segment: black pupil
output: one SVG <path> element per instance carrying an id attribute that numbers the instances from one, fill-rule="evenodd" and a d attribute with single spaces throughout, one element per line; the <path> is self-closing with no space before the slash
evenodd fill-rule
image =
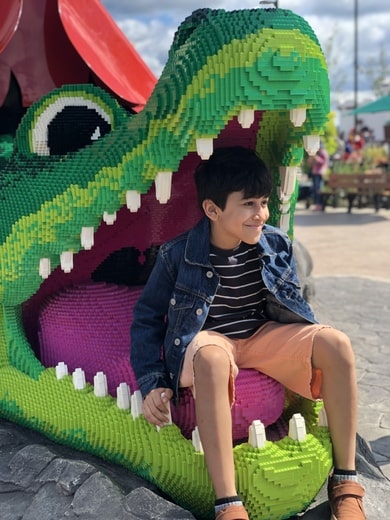
<path id="1" fill-rule="evenodd" d="M 67 106 L 53 118 L 48 128 L 48 147 L 50 151 L 50 155 L 64 155 L 70 152 L 75 152 L 83 148 L 94 141 L 91 137 L 96 133 L 96 129 L 99 128 L 99 137 L 102 137 L 110 131 L 111 127 L 101 116 L 97 111 L 92 108 L 81 106 Z"/>

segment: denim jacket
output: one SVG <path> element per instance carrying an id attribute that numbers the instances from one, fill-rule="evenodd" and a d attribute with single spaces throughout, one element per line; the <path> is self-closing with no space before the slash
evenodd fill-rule
<path id="1" fill-rule="evenodd" d="M 210 228 L 209 221 L 205 216 L 194 228 L 161 246 L 153 269 L 141 295 L 134 309 L 131 331 L 131 363 L 141 392 L 144 397 L 154 388 L 167 387 L 174 389 L 176 397 L 181 369 L 186 348 L 197 333 L 202 329 L 219 284 L 219 277 L 209 260 Z M 283 322 L 302 322 L 315 323 L 316 320 L 310 306 L 302 297 L 291 243 L 286 234 L 279 229 L 266 225 L 263 229 L 258 245 L 259 263 L 259 271 L 269 292 L 269 304 L 267 304 L 267 314 L 270 319 Z"/>

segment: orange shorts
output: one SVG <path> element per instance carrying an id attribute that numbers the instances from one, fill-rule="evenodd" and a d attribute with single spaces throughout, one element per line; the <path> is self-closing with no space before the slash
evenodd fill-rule
<path id="1" fill-rule="evenodd" d="M 216 332 L 204 330 L 198 333 L 187 347 L 180 379 L 180 387 L 190 387 L 195 397 L 195 386 L 193 366 L 193 360 L 198 350 L 205 346 L 214 345 L 226 351 L 231 363 L 231 374 L 229 388 L 230 402 L 234 403 L 234 381 L 240 368 L 246 369 L 251 368 L 270 376 L 292 391 L 309 399 L 321 399 L 321 371 L 313 368 L 311 363 L 314 336 L 319 330 L 330 327 L 326 325 L 298 323 L 285 324 L 269 321 L 258 329 L 252 336 L 246 339 L 238 339 L 234 340 Z"/>

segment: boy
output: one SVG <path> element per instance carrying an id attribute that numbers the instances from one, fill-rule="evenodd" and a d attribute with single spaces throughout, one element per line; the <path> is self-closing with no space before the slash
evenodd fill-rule
<path id="1" fill-rule="evenodd" d="M 216 149 L 209 160 L 200 164 L 195 173 L 198 201 L 205 216 L 193 229 L 161 246 L 154 268 L 135 308 L 131 334 L 131 360 L 144 401 L 143 413 L 150 423 L 160 426 L 167 422 L 168 403 L 181 387 L 190 387 L 195 397 L 197 423 L 208 469 L 216 497 L 215 508 L 217 520 L 248 520 L 248 515 L 236 492 L 231 427 L 231 408 L 234 398 L 234 380 L 240 368 L 253 368 L 271 376 L 293 391 L 310 399 L 318 398 L 319 379 L 334 450 L 335 468 L 328 487 L 333 520 L 365 520 L 362 502 L 364 491 L 357 481 L 355 466 L 355 451 L 357 395 L 353 353 L 349 340 L 342 332 L 317 323 L 310 307 L 301 295 L 291 243 L 283 232 L 266 224 L 269 214 L 268 201 L 272 186 L 271 176 L 262 160 L 253 151 L 240 147 Z"/>

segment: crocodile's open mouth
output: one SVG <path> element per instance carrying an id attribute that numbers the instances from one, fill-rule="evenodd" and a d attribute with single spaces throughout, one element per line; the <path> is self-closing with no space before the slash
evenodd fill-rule
<path id="1" fill-rule="evenodd" d="M 0 411 L 3 416 L 40 430 L 60 442 L 65 442 L 126 465 L 158 484 L 178 501 L 206 517 L 211 499 L 210 482 L 203 480 L 204 463 L 200 462 L 190 477 L 175 467 L 173 473 L 182 477 L 169 480 L 163 464 L 156 463 L 156 457 L 180 445 L 180 460 L 193 460 L 193 452 L 177 438 L 169 441 L 170 432 L 155 438 L 144 421 L 135 422 L 114 409 L 112 405 L 98 403 L 89 390 L 77 394 L 68 381 L 57 382 L 52 369 L 46 369 L 40 360 L 44 358 L 39 339 L 39 316 L 44 302 L 67 287 L 104 281 L 119 285 L 138 286 L 144 283 L 153 264 L 156 248 L 164 241 L 192 226 L 199 219 L 192 172 L 202 158 L 207 158 L 215 147 L 240 144 L 257 150 L 274 175 L 270 223 L 281 227 L 292 235 L 297 171 L 305 149 L 311 154 L 318 146 L 329 108 L 329 88 L 325 62 L 317 40 L 309 26 L 299 17 L 283 10 L 257 10 L 232 12 L 201 10 L 185 21 L 176 34 L 167 65 L 145 109 L 137 115 L 128 115 L 107 93 L 89 85 L 66 86 L 50 93 L 29 109 L 18 130 L 15 153 L 0 176 L 2 212 L 0 226 L 0 299 L 2 306 L 0 345 Z M 274 491 L 258 489 L 263 484 L 250 482 L 243 477 L 241 494 L 253 503 L 255 515 L 271 501 L 277 518 L 297 511 L 314 496 L 330 466 L 328 437 L 316 429 L 316 438 L 309 443 L 310 461 L 306 469 L 310 483 L 308 494 L 281 506 Z M 115 431 L 97 433 L 96 420 L 106 422 L 108 412 Z M 254 463 L 250 449 L 243 447 L 236 457 L 250 460 L 248 472 Z M 131 446 L 123 446 L 120 436 L 127 437 L 125 431 L 133 434 Z M 155 453 L 143 445 L 144 439 L 159 446 Z M 296 460 L 289 453 L 283 460 Z M 189 488 L 194 489 L 193 495 L 187 497 Z M 318 473 L 313 478 L 312 464 Z"/>
<path id="2" fill-rule="evenodd" d="M 118 196 L 119 200 L 125 198 L 126 203 L 102 214 L 100 224 L 92 226 L 80 226 L 77 235 L 80 241 L 79 246 L 61 251 L 53 262 L 51 257 L 41 257 L 35 266 L 42 280 L 39 288 L 22 306 L 24 327 L 27 339 L 38 358 L 41 358 L 39 339 L 39 314 L 43 303 L 51 296 L 69 287 L 96 282 L 105 282 L 133 287 L 143 286 L 152 267 L 158 247 L 165 241 L 190 228 L 202 216 L 197 205 L 193 173 L 198 163 L 209 156 L 214 148 L 232 145 L 241 145 L 254 149 L 258 146 L 257 138 L 262 126 L 263 111 L 247 110 L 232 116 L 218 135 L 212 138 L 200 138 L 196 140 L 197 151 L 191 151 L 179 161 L 177 172 L 159 172 L 147 193 L 142 195 L 135 190 L 129 190 Z M 287 216 L 284 226 L 288 231 L 294 202 L 295 174 L 296 168 L 280 166 L 280 170 L 287 173 L 284 186 L 275 188 L 271 201 L 271 223 L 277 225 Z M 301 108 L 296 110 L 286 111 L 286 118 L 290 118 L 290 125 L 294 127 L 297 118 L 303 122 L 306 110 Z M 80 120 L 75 120 L 69 107 L 70 118 L 65 122 L 74 130 L 69 134 L 74 144 L 76 130 L 80 125 Z M 51 265 L 60 264 L 51 272 Z M 89 211 L 94 215 L 95 211 L 92 206 Z M 311 136 L 315 147 L 316 137 Z M 64 139 L 60 144 L 66 149 Z M 63 211 L 71 210 L 64 205 Z"/>
<path id="3" fill-rule="evenodd" d="M 156 181 L 145 195 L 127 191 L 127 203 L 110 214 L 106 212 L 101 216 L 101 221 L 96 230 L 90 227 L 82 226 L 79 231 L 81 251 L 62 251 L 59 256 L 59 264 L 53 272 L 43 271 L 46 261 L 42 257 L 36 269 L 41 269 L 42 282 L 37 292 L 23 304 L 23 321 L 26 335 L 36 354 L 40 359 L 39 332 L 39 315 L 42 304 L 52 295 L 68 287 L 96 282 L 105 282 L 132 287 L 138 287 L 144 284 L 152 267 L 158 247 L 165 241 L 193 226 L 202 215 L 197 205 L 193 173 L 194 169 L 203 158 L 196 152 L 191 152 L 181 160 L 177 172 L 160 174 L 160 184 Z M 254 121 L 248 129 L 244 129 L 237 120 L 234 116 L 210 146 L 216 147 L 241 144 L 255 150 L 257 129 L 261 123 L 261 112 L 253 113 Z M 74 129 L 74 121 L 70 122 Z"/>

